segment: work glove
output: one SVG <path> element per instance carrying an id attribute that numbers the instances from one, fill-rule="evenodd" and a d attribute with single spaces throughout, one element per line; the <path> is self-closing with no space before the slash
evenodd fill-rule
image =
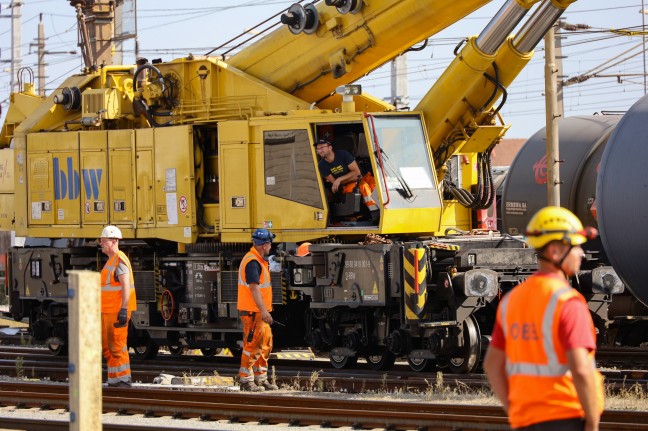
<path id="1" fill-rule="evenodd" d="M 127 314 L 127 309 L 122 307 L 118 313 L 118 321 L 120 325 L 121 326 L 125 326 L 127 322 L 128 317 Z"/>

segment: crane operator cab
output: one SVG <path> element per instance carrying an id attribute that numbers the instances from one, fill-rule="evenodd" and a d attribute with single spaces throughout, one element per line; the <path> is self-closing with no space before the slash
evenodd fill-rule
<path id="1" fill-rule="evenodd" d="M 313 144 L 317 154 L 317 161 L 319 173 L 325 186 L 325 192 L 330 212 L 329 225 L 378 225 L 380 216 L 378 191 L 372 169 L 366 140 L 361 124 L 325 124 L 317 126 L 316 134 L 317 138 Z"/>
<path id="2" fill-rule="evenodd" d="M 384 222 L 391 222 L 420 225 L 421 232 L 429 231 L 430 211 L 440 211 L 441 201 L 432 164 L 432 160 L 419 115 L 410 113 L 383 113 L 376 115 L 366 114 L 365 121 L 352 121 L 336 123 L 314 123 L 312 132 L 316 157 L 315 162 L 324 188 L 329 211 L 328 226 L 361 227 L 384 226 Z"/>

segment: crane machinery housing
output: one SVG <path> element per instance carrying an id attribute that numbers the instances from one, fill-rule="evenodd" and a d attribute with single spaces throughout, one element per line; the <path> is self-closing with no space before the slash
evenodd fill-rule
<path id="1" fill-rule="evenodd" d="M 536 254 L 517 238 L 496 234 L 492 209 L 495 192 L 490 171 L 490 154 L 508 128 L 499 114 L 509 84 L 531 59 L 534 47 L 573 0 L 544 0 L 514 36 L 513 32 L 538 0 L 507 0 L 483 31 L 457 47 L 455 59 L 412 111 L 399 111 L 351 83 L 485 4 L 488 0 L 327 0 L 307 4 L 295 3 L 280 15 L 282 25 L 236 53 L 185 57 L 169 61 L 137 59 L 137 65 L 112 65 L 105 27 L 89 29 L 88 15 L 112 16 L 112 2 L 74 0 L 86 67 L 45 98 L 36 97 L 29 82 L 13 95 L 0 139 L 0 227 L 29 238 L 25 247 L 12 249 L 7 256 L 11 314 L 17 319 L 29 317 L 31 333 L 57 353 L 64 351 L 67 334 L 67 270 L 101 268 L 103 258 L 94 243 L 104 225 L 117 225 L 125 236 L 121 244 L 133 264 L 138 304 L 129 329 L 129 343 L 141 358 L 153 356 L 160 346 L 201 348 L 208 355 L 222 348 L 239 349 L 241 333 L 236 306 L 237 270 L 255 228 L 266 227 L 278 236 L 273 252 L 281 268 L 273 274 L 274 319 L 287 325 L 275 330 L 275 347 L 307 346 L 328 354 L 335 367 L 351 366 L 362 356 L 373 369 L 388 369 L 397 357 L 406 357 L 414 370 L 425 370 L 436 364 L 457 372 L 475 371 L 491 330 L 497 297 L 527 277 L 537 267 Z M 314 143 L 323 136 L 354 156 L 362 171 L 375 177 L 379 218 L 370 217 L 357 192 L 333 196 L 320 176 Z M 587 290 L 600 289 L 604 277 L 617 276 L 610 267 L 591 268 Z M 312 243 L 305 257 L 289 253 L 304 240 Z"/>

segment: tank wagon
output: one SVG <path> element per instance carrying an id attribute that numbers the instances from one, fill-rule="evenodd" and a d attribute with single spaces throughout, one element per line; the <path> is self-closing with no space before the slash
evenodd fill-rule
<path id="1" fill-rule="evenodd" d="M 616 209 L 616 195 L 605 184 L 601 190 L 597 189 L 597 182 L 605 181 L 603 156 L 612 144 L 612 138 L 626 118 L 619 112 L 599 115 L 568 117 L 559 121 L 560 149 L 561 205 L 575 213 L 587 225 L 600 229 L 600 237 L 587 243 L 582 275 L 573 283 L 586 297 L 598 331 L 598 341 L 600 346 L 639 346 L 646 342 L 646 321 L 648 310 L 645 306 L 646 296 L 639 279 L 623 278 L 621 271 L 640 266 L 638 259 L 631 263 L 615 258 L 627 245 L 608 235 L 618 235 L 612 228 L 602 226 L 602 211 L 615 214 L 613 220 L 614 226 L 626 226 L 626 221 L 633 219 L 635 212 L 626 207 L 623 217 L 619 211 L 610 209 L 610 200 Z M 547 176 L 545 129 L 543 128 L 531 137 L 523 146 L 508 170 L 500 204 L 500 210 L 504 232 L 515 234 L 522 233 L 531 216 L 545 204 Z M 579 282 L 588 277 L 590 271 L 604 272 L 602 289 L 590 290 Z M 615 185 L 617 192 L 636 187 L 633 181 L 622 187 L 620 183 Z M 618 165 L 612 169 L 623 169 Z"/>

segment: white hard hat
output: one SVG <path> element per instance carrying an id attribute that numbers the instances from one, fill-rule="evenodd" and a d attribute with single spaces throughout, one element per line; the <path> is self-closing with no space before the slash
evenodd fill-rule
<path id="1" fill-rule="evenodd" d="M 110 225 L 103 228 L 101 235 L 101 238 L 111 238 L 122 239 L 122 234 L 119 228 L 115 226 Z"/>

